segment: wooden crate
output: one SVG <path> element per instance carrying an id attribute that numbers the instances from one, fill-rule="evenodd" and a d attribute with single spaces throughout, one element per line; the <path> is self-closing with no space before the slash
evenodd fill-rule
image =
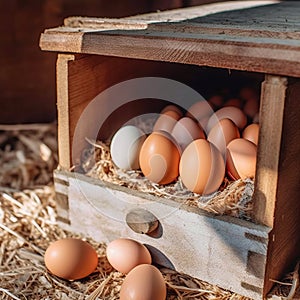
<path id="1" fill-rule="evenodd" d="M 299 219 L 300 205 L 299 196 L 300 170 L 300 107 L 299 103 L 300 87 L 300 23 L 297 17 L 300 13 L 299 2 L 255 1 L 234 1 L 121 19 L 68 18 L 63 27 L 46 30 L 41 36 L 40 45 L 43 50 L 59 52 L 57 62 L 57 83 L 60 167 L 55 173 L 55 183 L 60 220 L 75 230 L 93 237 L 97 240 L 107 242 L 121 236 L 132 237 L 148 245 L 156 262 L 176 269 L 254 299 L 264 299 L 272 286 L 284 273 L 292 268 L 300 253 L 300 223 Z M 201 82 L 205 85 L 219 78 L 226 78 L 226 74 L 261 81 L 260 128 L 253 202 L 253 222 L 227 216 L 216 216 L 166 198 L 160 198 L 94 179 L 78 173 L 71 168 L 80 161 L 81 153 L 87 146 L 85 137 L 94 138 L 99 125 L 98 120 L 112 99 L 103 100 L 98 110 L 91 109 L 84 124 L 80 119 L 97 95 L 118 83 L 145 76 L 160 76 L 178 80 L 195 87 Z M 146 207 L 160 220 L 160 233 L 154 236 L 135 233 L 126 224 L 125 219 L 129 209 L 128 202 L 140 207 Z M 114 122 L 107 122 L 100 133 L 100 138 L 107 138 L 119 125 L 116 118 Z M 134 105 L 127 115 L 121 111 L 118 118 L 121 123 L 133 113 L 145 112 L 145 106 Z M 151 110 L 158 111 L 162 103 L 154 100 Z"/>

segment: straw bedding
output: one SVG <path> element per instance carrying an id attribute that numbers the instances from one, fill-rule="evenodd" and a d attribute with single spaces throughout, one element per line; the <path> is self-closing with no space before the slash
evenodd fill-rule
<path id="1" fill-rule="evenodd" d="M 54 192 L 52 182 L 52 170 L 57 166 L 57 150 L 55 125 L 45 125 L 0 126 L 0 161 L 1 165 L 0 174 L 0 299 L 93 299 L 111 300 L 118 299 L 119 292 L 124 276 L 112 269 L 105 257 L 105 245 L 97 243 L 87 237 L 76 235 L 60 228 L 56 222 L 56 216 Z M 48 273 L 43 262 L 43 254 L 50 243 L 63 237 L 79 237 L 91 243 L 99 255 L 99 263 L 95 272 L 86 279 L 70 282 L 58 278 Z M 165 268 L 160 268 L 168 287 L 168 300 L 175 299 L 208 299 L 222 300 L 228 299 L 247 300 L 245 298 L 198 280 Z M 277 284 L 274 299 L 293 299 L 298 282 L 298 271 L 287 275 L 286 284 Z"/>
<path id="2" fill-rule="evenodd" d="M 119 169 L 113 164 L 108 144 L 100 141 L 93 141 L 86 139 L 91 146 L 85 150 L 82 156 L 82 163 L 80 167 L 86 175 L 116 184 L 128 187 L 128 188 L 137 190 L 160 197 L 165 197 L 177 201 L 183 202 L 191 206 L 198 207 L 211 213 L 219 215 L 229 215 L 243 219 L 251 220 L 252 201 L 251 203 L 254 187 L 254 183 L 252 179 L 248 178 L 244 180 L 231 181 L 226 177 L 223 183 L 218 191 L 208 196 L 201 196 L 186 189 L 182 183 L 180 178 L 174 183 L 163 186 L 150 181 L 142 175 L 141 171 L 133 170 L 127 171 Z"/>

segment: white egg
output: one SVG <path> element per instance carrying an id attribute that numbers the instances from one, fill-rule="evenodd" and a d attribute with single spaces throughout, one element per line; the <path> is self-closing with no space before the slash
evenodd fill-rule
<path id="1" fill-rule="evenodd" d="M 111 156 L 113 161 L 116 166 L 122 169 L 128 170 L 132 170 L 139 169 L 139 154 L 141 147 L 143 143 L 146 138 L 146 134 L 142 130 L 135 126 L 127 125 L 128 126 L 121 127 L 115 134 L 112 139 L 110 147 Z"/>

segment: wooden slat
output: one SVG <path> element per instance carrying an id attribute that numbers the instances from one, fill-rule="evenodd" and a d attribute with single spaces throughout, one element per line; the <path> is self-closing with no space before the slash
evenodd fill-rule
<path id="1" fill-rule="evenodd" d="M 150 32 L 146 35 L 141 32 L 129 32 L 120 34 L 117 30 L 115 33 L 111 32 L 103 33 L 100 35 L 89 33 L 84 34 L 65 32 L 46 34 L 42 36 L 41 44 L 43 50 L 52 50 L 64 52 L 69 51 L 78 53 L 83 53 L 107 55 L 120 57 L 146 59 L 150 60 L 174 62 L 198 65 L 267 73 L 282 75 L 300 76 L 300 43 L 288 40 L 278 44 L 276 40 L 260 38 L 249 38 L 241 37 L 239 40 L 228 35 L 214 36 L 195 34 L 190 34 L 174 33 L 172 37 L 155 32 Z M 80 43 L 75 37 L 81 38 Z"/>
<path id="2" fill-rule="evenodd" d="M 246 6 L 244 2 L 238 1 L 227 6 L 223 4 L 222 8 L 226 12 L 205 16 L 220 4 L 213 4 L 209 9 L 205 6 L 183 10 L 176 10 L 165 15 L 155 14 L 118 20 L 72 19 L 65 21 L 73 27 L 65 27 L 49 30 L 42 34 L 40 44 L 43 50 L 76 52 L 153 60 L 165 61 L 251 71 L 282 75 L 300 76 L 300 44 L 299 40 L 300 22 L 296 17 L 298 11 L 300 14 L 300 5 L 294 2 L 280 3 L 275 3 L 257 8 L 244 9 L 231 12 L 227 10 L 233 7 Z M 272 16 L 272 11 L 276 12 L 275 19 L 269 18 L 263 23 L 263 15 Z M 279 13 L 286 16 L 286 23 L 280 19 L 276 24 Z M 84 23 L 80 28 L 74 26 Z M 182 22 L 184 16 L 187 20 Z M 258 1 L 254 1 L 258 6 Z"/>
<path id="3" fill-rule="evenodd" d="M 59 55 L 57 61 L 57 96 L 58 100 L 57 104 L 58 116 L 58 145 L 59 163 L 62 168 L 69 170 L 71 167 L 71 160 L 70 131 L 69 126 L 70 122 L 69 113 L 69 76 L 68 63 L 74 59 L 74 55 Z"/>
<path id="4" fill-rule="evenodd" d="M 201 211 L 188 211 L 183 206 L 175 207 L 164 202 L 159 198 L 153 197 L 152 200 L 142 193 L 135 193 L 123 187 L 112 189 L 111 185 L 74 173 L 62 172 L 69 177 L 69 213 L 72 230 L 92 237 L 99 242 L 107 242 L 120 237 L 130 237 L 146 244 L 152 253 L 155 262 L 188 274 L 255 299 L 262 299 L 263 277 L 266 259 L 268 236 L 270 228 L 234 218 L 222 217 L 215 217 Z M 135 233 L 126 224 L 126 214 L 134 207 L 144 208 L 153 213 L 159 220 L 161 224 L 161 235 L 158 239 L 149 235 Z M 246 238 L 248 236 L 257 236 L 256 240 Z M 96 227 L 95 224 L 102 224 Z"/>
<path id="5" fill-rule="evenodd" d="M 167 11 L 137 15 L 117 19 L 81 17 L 70 17 L 64 20 L 64 24 L 66 27 L 85 28 L 108 29 L 110 23 L 110 30 L 120 26 L 119 29 L 131 29 L 130 26 L 141 24 L 145 25 L 157 23 L 166 23 L 170 24 L 174 22 L 181 24 L 177 22 L 189 20 L 191 23 L 194 19 L 214 14 L 233 10 L 244 9 L 259 6 L 278 3 L 277 0 L 265 0 L 261 1 L 228 1 L 220 3 L 206 4 L 199 7 L 190 7 L 183 9 L 175 9 Z"/>
<path id="6" fill-rule="evenodd" d="M 69 187 L 68 176 L 66 176 L 63 172 L 55 171 L 54 172 L 54 178 L 55 196 L 57 212 L 57 219 L 60 223 L 61 227 L 62 226 L 70 225 L 69 214 Z"/>
<path id="7" fill-rule="evenodd" d="M 282 39 L 299 39 L 300 35 L 299 29 L 300 25 L 286 28 L 284 31 L 278 25 L 274 24 L 273 26 L 263 27 L 255 23 L 250 27 L 245 26 L 244 24 L 225 23 L 216 22 L 212 23 L 200 22 L 196 22 L 196 20 L 191 20 L 187 22 L 169 22 L 147 23 L 147 21 L 136 19 L 127 18 L 117 19 L 107 19 L 83 17 L 70 17 L 65 19 L 64 23 L 66 27 L 62 30 L 73 32 L 79 29 L 89 32 L 92 29 L 101 31 L 106 30 L 144 30 L 148 29 L 155 32 L 171 32 L 169 33 L 183 32 L 187 34 L 192 33 L 196 34 L 199 33 L 209 35 L 217 35 L 221 34 L 223 35 L 258 37 Z M 47 31 L 48 33 L 55 32 L 55 29 Z"/>
<path id="8" fill-rule="evenodd" d="M 270 237 L 268 249 L 268 256 L 266 277 L 265 290 L 269 289 L 272 283 L 269 279 L 281 278 L 285 274 L 293 270 L 297 261 L 300 257 L 300 177 L 300 101 L 300 80 L 290 79 L 290 83 L 287 92 L 287 97 L 285 103 L 283 125 L 282 139 L 280 151 L 280 157 L 278 169 L 278 181 L 277 185 L 272 186 L 277 193 L 277 197 L 274 224 Z M 275 127 L 277 122 L 280 122 L 275 114 L 273 124 Z"/>
<path id="9" fill-rule="evenodd" d="M 287 78 L 283 77 L 267 75 L 265 80 L 262 85 L 260 109 L 260 127 L 258 148 L 257 161 L 257 165 L 254 196 L 253 199 L 254 204 L 253 213 L 253 217 L 257 222 L 273 227 L 275 207 L 277 199 L 277 193 L 276 188 L 278 181 L 278 175 L 279 159 L 282 135 L 283 114 L 285 102 L 287 83 Z"/>
<path id="10" fill-rule="evenodd" d="M 64 26 L 84 30 L 92 29 L 103 30 L 135 30 L 148 29 L 151 31 L 170 32 L 170 34 L 177 32 L 209 34 L 221 34 L 237 36 L 269 37 L 284 39 L 299 39 L 300 21 L 298 17 L 300 12 L 300 6 L 298 2 L 280 3 L 272 1 L 240 1 L 217 3 L 210 5 L 206 5 L 157 13 L 139 15 L 120 19 L 111 19 L 83 17 L 70 17 L 64 20 Z"/>

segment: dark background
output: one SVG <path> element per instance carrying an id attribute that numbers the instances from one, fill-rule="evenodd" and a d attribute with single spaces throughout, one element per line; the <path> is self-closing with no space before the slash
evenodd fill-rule
<path id="1" fill-rule="evenodd" d="M 0 0 L 0 99 L 1 103 L 0 112 L 0 124 L 51 122 L 56 119 L 56 106 L 55 71 L 56 53 L 44 52 L 39 49 L 39 38 L 44 29 L 58 26 L 63 24 L 63 19 L 69 16 L 114 17 L 120 17 L 161 10 L 190 6 L 204 3 L 217 2 L 212 0 L 104 0 L 7 0 Z"/>

